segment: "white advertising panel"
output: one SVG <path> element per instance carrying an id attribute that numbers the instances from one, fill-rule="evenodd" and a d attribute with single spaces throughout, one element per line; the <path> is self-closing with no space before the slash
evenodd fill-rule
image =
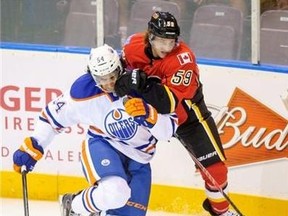
<path id="1" fill-rule="evenodd" d="M 50 100 L 68 89 L 74 80 L 79 76 L 85 72 L 88 55 L 45 52 L 29 51 L 2 50 L 2 58 L 3 62 L 2 67 L 1 102 L 1 109 L 2 141 L 1 145 L 2 169 L 7 170 L 12 170 L 12 159 L 13 153 L 19 146 L 25 137 L 31 134 L 35 126 L 40 111 Z M 33 171 L 36 172 L 54 174 L 82 175 L 79 159 L 81 141 L 85 136 L 84 126 L 77 125 L 68 129 L 62 134 L 55 138 L 53 142 L 45 151 L 45 155 L 37 165 Z"/>
<path id="2" fill-rule="evenodd" d="M 231 187 L 236 192 L 288 199 L 288 109 L 287 105 L 288 83 L 288 73 L 279 73 L 256 70 L 204 65 L 199 65 L 201 73 L 201 80 L 204 87 L 205 99 L 216 121 L 226 153 Z M 69 88 L 75 78 L 86 72 L 87 54 L 61 53 L 2 49 L 1 113 L 1 161 L 2 170 L 12 171 L 12 161 L 13 153 L 22 142 L 25 136 L 29 136 L 33 132 L 38 114 L 47 102 Z M 187 187 L 203 187 L 201 179 L 186 151 L 175 138 L 169 142 L 159 143 L 156 155 L 152 161 L 153 173 L 153 182 L 158 184 L 177 185 Z M 85 125 L 76 125 L 57 137 L 45 151 L 45 155 L 35 168 L 34 172 L 38 173 L 82 176 L 81 166 L 79 162 L 80 146 L 81 141 L 85 136 Z"/>

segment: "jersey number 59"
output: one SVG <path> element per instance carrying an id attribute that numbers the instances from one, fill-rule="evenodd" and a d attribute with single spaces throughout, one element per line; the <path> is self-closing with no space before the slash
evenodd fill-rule
<path id="1" fill-rule="evenodd" d="M 182 70 L 180 70 L 176 72 L 171 79 L 171 83 L 175 85 L 181 85 L 188 86 L 191 82 L 192 74 L 193 74 L 192 70 L 186 70 L 188 71 Z"/>

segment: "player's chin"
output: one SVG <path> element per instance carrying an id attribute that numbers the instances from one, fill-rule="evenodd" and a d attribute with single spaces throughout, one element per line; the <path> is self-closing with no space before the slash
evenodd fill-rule
<path id="1" fill-rule="evenodd" d="M 103 90 L 107 93 L 114 93 L 115 92 L 114 88 L 112 89 L 105 89 Z"/>
<path id="2" fill-rule="evenodd" d="M 113 88 L 109 87 L 111 88 L 107 87 L 105 87 L 101 86 L 101 88 L 104 92 L 108 93 L 112 93 L 115 92 L 114 87 Z"/>
<path id="3" fill-rule="evenodd" d="M 159 52 L 159 57 L 163 59 L 164 58 L 169 54 L 166 52 L 161 52 L 160 54 Z"/>
<path id="4" fill-rule="evenodd" d="M 108 93 L 112 93 L 115 92 L 115 83 L 111 84 L 103 85 L 101 85 L 102 90 L 103 90 Z"/>

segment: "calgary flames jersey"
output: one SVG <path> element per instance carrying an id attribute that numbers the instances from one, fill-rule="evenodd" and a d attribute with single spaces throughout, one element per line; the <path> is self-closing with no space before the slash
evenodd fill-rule
<path id="1" fill-rule="evenodd" d="M 200 85 L 199 80 L 199 72 L 194 53 L 191 50 L 186 44 L 180 41 L 174 49 L 165 58 L 161 59 L 153 58 L 149 52 L 145 43 L 144 37 L 144 33 L 137 33 L 128 38 L 122 50 L 122 57 L 126 64 L 128 69 L 135 69 L 137 68 L 142 70 L 150 77 L 155 77 L 159 79 L 166 89 L 166 93 L 173 92 L 169 96 L 169 101 L 161 106 L 170 106 L 170 111 L 176 110 L 179 120 L 179 124 L 183 123 L 187 118 L 187 108 L 185 108 L 185 100 L 192 99 Z"/>

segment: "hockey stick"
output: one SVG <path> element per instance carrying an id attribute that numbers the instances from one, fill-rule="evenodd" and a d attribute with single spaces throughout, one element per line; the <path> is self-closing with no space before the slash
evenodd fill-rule
<path id="1" fill-rule="evenodd" d="M 204 174 L 212 183 L 223 196 L 229 203 L 233 208 L 239 215 L 240 216 L 244 216 L 239 209 L 234 203 L 229 196 L 225 193 L 221 187 L 209 172 L 201 163 L 195 156 L 195 155 L 188 150 L 187 146 L 183 140 L 176 134 L 175 135 L 175 136 L 183 145 L 188 151 L 191 157 L 194 162 Z"/>
<path id="2" fill-rule="evenodd" d="M 22 166 L 21 168 L 22 182 L 23 197 L 24 205 L 24 214 L 25 216 L 29 216 L 29 212 L 28 197 L 27 180 L 26 175 L 27 173 L 26 166 Z"/>

